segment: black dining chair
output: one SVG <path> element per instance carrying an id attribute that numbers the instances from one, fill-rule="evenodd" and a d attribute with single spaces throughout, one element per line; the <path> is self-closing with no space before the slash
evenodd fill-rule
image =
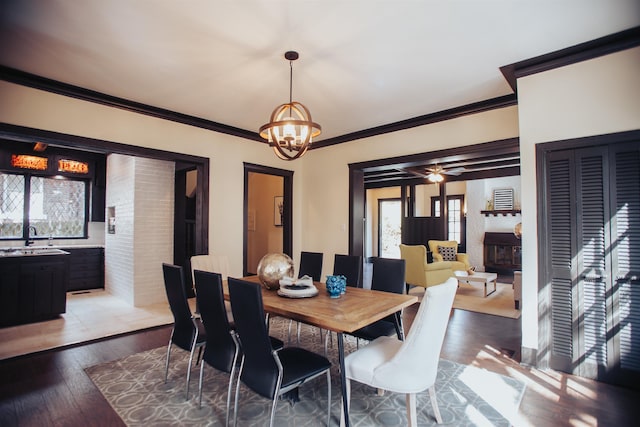
<path id="1" fill-rule="evenodd" d="M 329 425 L 331 404 L 331 387 L 330 370 L 331 364 L 327 358 L 302 348 L 294 347 L 286 347 L 279 350 L 274 349 L 268 335 L 260 285 L 258 284 L 229 277 L 228 281 L 231 305 L 237 334 L 242 350 L 241 363 L 236 387 L 234 425 L 237 423 L 240 382 L 261 396 L 272 399 L 270 418 L 270 426 L 273 425 L 278 397 L 298 387 L 304 383 L 325 373 L 327 381 L 327 425 Z"/>
<path id="2" fill-rule="evenodd" d="M 362 288 L 362 271 L 363 269 L 362 256 L 356 255 L 348 255 L 336 254 L 334 258 L 334 262 L 333 275 L 343 275 L 346 279 L 347 286 Z"/>
<path id="3" fill-rule="evenodd" d="M 309 252 L 301 251 L 300 262 L 298 272 L 298 278 L 305 276 L 311 277 L 313 281 L 317 282 L 321 281 L 323 258 L 323 253 L 319 252 Z M 296 326 L 297 340 L 298 344 L 300 341 L 300 332 L 301 326 L 298 321 Z M 291 328 L 294 322 L 291 319 L 289 323 L 288 338 L 289 342 L 291 342 Z M 322 335 L 319 336 L 322 342 Z"/>
<path id="4" fill-rule="evenodd" d="M 347 286 L 352 287 L 362 288 L 362 271 L 363 269 L 362 256 L 356 255 L 351 255 L 335 254 L 334 259 L 333 275 L 340 275 L 345 276 Z M 332 341 L 332 335 L 330 331 L 327 331 L 325 337 L 325 343 L 324 347 L 325 355 L 327 355 L 327 351 L 330 339 Z"/>
<path id="5" fill-rule="evenodd" d="M 300 263 L 298 271 L 298 278 L 302 277 L 306 275 L 310 277 L 315 281 L 320 281 L 321 279 L 323 260 L 323 253 L 319 252 L 308 252 L 302 251 L 300 258 Z"/>
<path id="6" fill-rule="evenodd" d="M 204 370 L 206 364 L 220 371 L 230 374 L 227 397 L 225 425 L 229 425 L 229 416 L 232 388 L 236 365 L 239 353 L 239 346 L 229 322 L 225 305 L 222 283 L 222 276 L 218 273 L 195 270 L 193 274 L 196 293 L 201 318 L 206 332 L 207 342 L 204 352 L 200 369 L 198 403 L 198 407 L 201 407 Z"/>
<path id="7" fill-rule="evenodd" d="M 185 281 L 183 268 L 172 264 L 162 263 L 165 288 L 170 308 L 174 318 L 174 323 L 168 345 L 165 369 L 165 384 L 168 377 L 168 373 L 172 344 L 184 350 L 189 352 L 189 362 L 187 367 L 186 390 L 186 399 L 188 399 L 189 391 L 189 384 L 194 353 L 196 348 L 199 348 L 198 363 L 204 346 L 206 345 L 207 336 L 202 323 L 193 316 L 189 307 L 185 291 Z"/>
<path id="8" fill-rule="evenodd" d="M 374 257 L 371 260 L 373 267 L 372 282 L 371 289 L 373 290 L 403 294 L 405 293 L 405 260 Z M 399 340 L 404 340 L 404 333 L 402 319 L 402 312 L 397 312 L 348 334 L 369 341 L 382 336 L 388 336 L 396 333 Z"/>

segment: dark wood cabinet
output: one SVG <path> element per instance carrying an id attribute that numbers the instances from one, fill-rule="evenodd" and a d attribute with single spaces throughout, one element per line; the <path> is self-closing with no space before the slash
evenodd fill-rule
<path id="1" fill-rule="evenodd" d="M 104 288 L 104 249 L 99 246 L 94 248 L 65 248 L 64 250 L 70 253 L 70 266 L 69 277 L 65 291 L 78 291 Z"/>
<path id="2" fill-rule="evenodd" d="M 8 326 L 50 319 L 66 311 L 66 285 L 69 274 L 69 255 L 46 255 L 44 256 L 35 256 L 13 257 L 0 260 L 0 326 Z"/>

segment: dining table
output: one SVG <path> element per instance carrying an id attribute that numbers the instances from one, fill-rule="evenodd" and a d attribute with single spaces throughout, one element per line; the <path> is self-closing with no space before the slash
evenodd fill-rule
<path id="1" fill-rule="evenodd" d="M 337 337 L 342 400 L 345 417 L 345 425 L 350 426 L 346 389 L 345 360 L 343 334 L 348 334 L 397 312 L 417 302 L 418 298 L 414 295 L 398 294 L 361 288 L 347 287 L 346 292 L 337 298 L 329 297 L 324 283 L 313 281 L 314 285 L 318 290 L 318 294 L 312 297 L 304 298 L 289 298 L 278 295 L 277 290 L 270 290 L 261 285 L 264 311 L 271 315 L 277 315 L 322 328 L 336 333 Z M 260 284 L 258 276 L 246 276 L 241 279 L 253 283 Z M 225 299 L 229 299 L 228 286 L 226 280 L 223 286 Z"/>

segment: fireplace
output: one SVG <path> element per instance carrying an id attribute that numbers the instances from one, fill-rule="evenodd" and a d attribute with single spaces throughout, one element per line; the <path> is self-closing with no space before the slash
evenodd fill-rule
<path id="1" fill-rule="evenodd" d="M 521 240 L 516 237 L 513 233 L 491 232 L 486 232 L 484 236 L 484 264 L 486 272 L 493 272 L 501 274 L 513 274 L 514 271 L 521 270 L 522 261 L 521 258 Z"/>

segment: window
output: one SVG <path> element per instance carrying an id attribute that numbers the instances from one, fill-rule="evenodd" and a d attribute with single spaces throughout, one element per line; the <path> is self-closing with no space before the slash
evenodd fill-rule
<path id="1" fill-rule="evenodd" d="M 440 197 L 438 196 L 434 196 L 432 197 L 431 198 L 431 215 L 434 217 L 440 217 L 441 215 L 441 208 Z"/>
<path id="2" fill-rule="evenodd" d="M 0 239 L 25 239 L 35 236 L 61 238 L 87 238 L 88 196 L 88 181 L 59 178 L 17 174 L 0 173 L 0 215 L 2 221 L 0 227 Z"/>
<path id="3" fill-rule="evenodd" d="M 378 199 L 378 233 L 379 237 L 378 244 L 378 253 L 380 257 L 391 258 L 400 258 L 399 246 L 401 242 L 401 230 L 402 204 L 400 199 Z"/>
<path id="4" fill-rule="evenodd" d="M 454 195 L 446 197 L 447 203 L 447 209 L 445 219 L 447 222 L 448 235 L 447 240 L 456 240 L 463 248 L 466 244 L 465 232 L 465 226 L 464 199 L 464 195 Z M 431 211 L 433 217 L 440 217 L 443 215 L 441 202 L 439 196 L 433 196 L 431 199 Z"/>
<path id="5" fill-rule="evenodd" d="M 462 224 L 463 224 L 463 195 L 459 195 L 455 196 L 447 196 L 447 210 L 448 232 L 448 240 L 454 240 L 464 245 Z"/>

